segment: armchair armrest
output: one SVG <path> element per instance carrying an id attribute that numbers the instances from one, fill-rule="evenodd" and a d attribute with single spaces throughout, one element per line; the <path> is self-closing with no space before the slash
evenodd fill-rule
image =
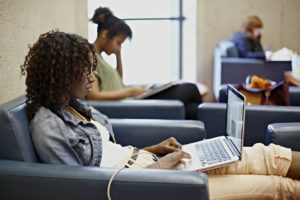
<path id="1" fill-rule="evenodd" d="M 244 142 L 245 146 L 251 146 L 256 143 L 260 142 L 266 144 L 266 136 L 267 126 L 272 123 L 283 122 L 292 122 L 299 121 L 300 117 L 300 107 L 294 106 L 263 106 L 261 105 L 257 106 L 251 105 L 253 106 L 246 106 L 245 127 L 245 133 Z M 225 133 L 226 121 L 226 103 L 204 103 L 198 106 L 198 120 L 201 120 L 205 125 L 207 138 L 215 137 L 221 135 Z"/>
<path id="2" fill-rule="evenodd" d="M 293 106 L 300 106 L 300 87 L 292 86 L 289 87 L 290 101 L 290 105 Z"/>
<path id="3" fill-rule="evenodd" d="M 201 121 L 193 120 L 166 120 L 144 119 L 111 119 L 112 126 L 114 131 L 117 142 L 123 145 L 132 145 L 140 148 L 153 145 L 158 143 L 170 137 L 175 137 L 181 144 L 185 144 L 202 140 L 206 137 L 205 129 L 204 125 Z"/>
<path id="4" fill-rule="evenodd" d="M 70 166 L 21 162 L 17 161 L 0 160 L 0 184 L 1 186 L 0 199 L 24 199 L 63 200 L 70 199 L 74 200 L 91 199 L 106 199 L 106 193 L 108 182 L 116 169 L 107 168 L 87 167 Z M 169 199 L 176 200 L 187 199 L 187 193 L 190 200 L 208 199 L 207 182 L 207 178 L 205 174 L 198 172 L 192 172 L 176 170 L 135 169 L 123 169 L 113 180 L 110 193 L 113 200 L 151 200 L 155 199 L 160 200 Z"/>
<path id="5" fill-rule="evenodd" d="M 139 119 L 137 118 L 148 119 L 185 119 L 185 111 L 184 106 L 182 102 L 178 100 L 131 100 L 109 101 L 97 101 L 85 100 L 85 102 L 93 107 L 111 118 L 132 118 Z"/>
<path id="6" fill-rule="evenodd" d="M 268 125 L 267 136 L 267 144 L 272 143 L 281 145 L 293 149 L 291 150 L 300 151 L 300 122 L 296 122 L 294 123 L 276 123 Z"/>

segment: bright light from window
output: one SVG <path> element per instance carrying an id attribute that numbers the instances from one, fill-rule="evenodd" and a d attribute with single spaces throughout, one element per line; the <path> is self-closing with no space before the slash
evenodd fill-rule
<path id="1" fill-rule="evenodd" d="M 197 80 L 196 75 L 196 69 L 197 61 L 196 63 L 197 53 L 196 49 L 197 41 L 197 0 L 185 0 L 183 4 L 183 14 L 186 18 L 183 25 L 183 78 L 185 81 L 189 81 L 194 82 Z"/>
<path id="2" fill-rule="evenodd" d="M 133 37 L 131 41 L 126 40 L 122 46 L 123 78 L 125 84 L 140 84 L 157 82 L 158 83 L 165 82 L 178 79 L 179 70 L 178 63 L 178 38 L 179 32 L 178 25 L 178 21 L 162 20 L 127 20 L 126 22 L 131 28 L 133 32 Z M 88 0 L 88 15 L 90 19 L 97 7 L 109 7 L 116 16 L 123 19 L 130 18 L 159 18 L 178 17 L 178 1 L 170 0 L 153 0 L 149 1 L 145 0 L 128 0 L 124 1 L 120 0 Z M 189 32 L 184 39 L 183 51 L 185 56 L 183 59 L 183 78 L 190 81 L 195 81 L 196 50 L 195 46 L 196 42 L 195 38 L 196 32 L 195 20 L 188 20 L 195 16 L 196 5 L 192 5 L 188 7 L 194 12 L 184 10 L 184 16 L 188 19 L 184 21 L 184 33 Z M 97 35 L 97 25 L 89 22 L 89 41 L 94 42 Z M 114 55 L 109 56 L 102 54 L 105 60 L 115 68 L 116 62 Z M 196 3 L 196 0 L 186 0 L 183 7 L 188 3 L 192 2 Z"/>

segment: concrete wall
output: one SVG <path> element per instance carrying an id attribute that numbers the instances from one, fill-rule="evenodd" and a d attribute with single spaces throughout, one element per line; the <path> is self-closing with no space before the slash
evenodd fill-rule
<path id="1" fill-rule="evenodd" d="M 20 76 L 20 65 L 24 63 L 24 58 L 28 51 L 28 43 L 32 44 L 37 41 L 39 35 L 53 29 L 58 29 L 61 31 L 76 33 L 86 38 L 88 34 L 87 0 L 0 0 L 0 72 L 0 104 L 21 95 L 25 93 L 25 78 Z"/>
<path id="2" fill-rule="evenodd" d="M 272 50 L 277 50 L 283 47 L 286 47 L 296 52 L 300 53 L 300 0 L 198 0 L 198 25 L 197 30 L 198 34 L 197 65 L 197 77 L 198 81 L 202 82 L 209 86 L 211 90 L 210 94 L 207 96 L 206 101 L 212 101 L 213 99 L 212 85 L 213 67 L 213 51 L 217 44 L 222 40 L 230 39 L 233 32 L 239 29 L 242 21 L 249 15 L 257 15 L 262 19 L 264 26 L 262 40 L 262 46 L 266 49 L 268 44 L 272 46 Z"/>

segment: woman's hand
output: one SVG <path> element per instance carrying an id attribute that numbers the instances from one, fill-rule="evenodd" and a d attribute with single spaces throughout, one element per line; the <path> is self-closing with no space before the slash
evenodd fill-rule
<path id="1" fill-rule="evenodd" d="M 123 77 L 123 69 L 121 57 L 121 48 L 116 48 L 114 52 L 116 56 L 117 67 L 116 68 L 118 72 L 122 79 Z"/>
<path id="2" fill-rule="evenodd" d="M 266 51 L 265 54 L 265 59 L 268 61 L 270 61 L 272 57 L 273 53 L 272 51 Z"/>
<path id="3" fill-rule="evenodd" d="M 150 89 L 147 89 L 143 86 L 132 86 L 134 87 L 129 87 L 127 88 L 128 92 L 128 96 L 130 97 L 134 97 L 144 93 L 145 92 L 149 90 Z"/>
<path id="4" fill-rule="evenodd" d="M 183 151 L 179 151 L 175 152 L 168 154 L 160 159 L 154 163 L 146 167 L 149 168 L 166 169 L 177 169 L 178 166 L 182 164 L 185 165 L 185 161 L 181 160 L 184 158 L 190 159 L 191 157 L 189 154 Z"/>
<path id="5" fill-rule="evenodd" d="M 156 145 L 151 146 L 146 148 L 143 149 L 146 150 L 155 154 L 162 155 L 169 153 L 181 151 L 182 145 L 173 137 L 170 138 Z"/>

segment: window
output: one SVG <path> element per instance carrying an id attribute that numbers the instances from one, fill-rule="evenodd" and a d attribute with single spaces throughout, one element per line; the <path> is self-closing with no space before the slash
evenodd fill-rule
<path id="1" fill-rule="evenodd" d="M 133 31 L 133 37 L 131 41 L 126 40 L 122 46 L 123 77 L 125 84 L 140 84 L 157 82 L 160 83 L 183 78 L 184 80 L 194 81 L 196 75 L 195 71 L 196 67 L 196 16 L 196 0 L 187 0 L 184 5 L 181 0 L 153 0 L 149 1 L 145 0 L 128 0 L 124 1 L 120 0 L 88 0 L 88 15 L 91 19 L 95 9 L 100 6 L 105 7 L 109 7 L 116 16 L 126 21 Z M 89 22 L 89 41 L 94 42 L 97 35 L 97 25 Z M 115 55 L 110 56 L 103 55 L 104 59 L 109 62 L 112 66 L 116 66 Z M 180 30 L 183 26 L 183 32 Z M 180 34 L 184 35 L 181 38 Z"/>

